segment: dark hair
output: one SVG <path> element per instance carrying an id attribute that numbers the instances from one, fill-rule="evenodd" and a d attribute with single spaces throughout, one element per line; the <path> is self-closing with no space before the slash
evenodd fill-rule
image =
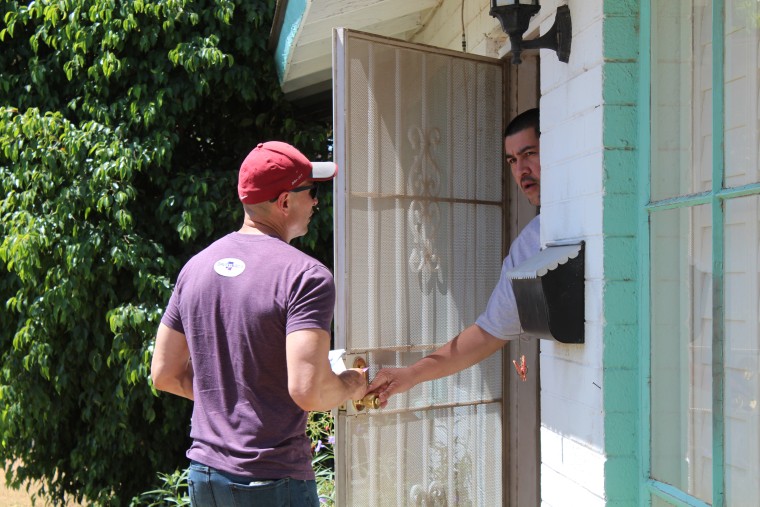
<path id="1" fill-rule="evenodd" d="M 504 138 L 526 129 L 530 128 L 534 129 L 537 137 L 540 137 L 540 117 L 538 108 L 532 108 L 521 113 L 512 119 L 506 128 L 504 134 Z"/>

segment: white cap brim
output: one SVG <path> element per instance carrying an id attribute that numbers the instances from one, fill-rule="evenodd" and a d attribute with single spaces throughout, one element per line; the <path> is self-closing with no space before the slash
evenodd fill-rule
<path id="1" fill-rule="evenodd" d="M 318 181 L 325 181 L 333 179 L 336 176 L 338 168 L 337 164 L 333 162 L 311 162 L 312 168 L 311 176 L 311 180 Z"/>

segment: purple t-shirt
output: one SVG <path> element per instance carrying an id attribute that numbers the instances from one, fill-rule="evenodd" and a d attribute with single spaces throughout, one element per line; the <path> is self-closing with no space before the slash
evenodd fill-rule
<path id="1" fill-rule="evenodd" d="M 263 479 L 293 478 L 300 480 L 314 480 L 311 458 L 310 442 L 305 433 L 307 414 L 291 398 L 288 391 L 285 337 L 294 331 L 318 328 L 329 331 L 335 302 L 335 291 L 332 275 L 324 265 L 281 240 L 263 235 L 248 235 L 235 232 L 223 237 L 192 258 L 182 269 L 162 320 L 163 324 L 186 335 L 194 372 L 194 402 L 191 431 L 193 442 L 186 454 L 190 459 L 229 473 Z"/>

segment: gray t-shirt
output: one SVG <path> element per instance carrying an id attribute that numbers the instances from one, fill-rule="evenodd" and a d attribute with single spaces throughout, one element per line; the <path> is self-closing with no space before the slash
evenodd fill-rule
<path id="1" fill-rule="evenodd" d="M 300 480 L 314 480 L 310 443 L 305 433 L 307 414 L 291 398 L 288 391 L 285 338 L 296 330 L 318 328 L 330 331 L 335 299 L 334 278 L 324 265 L 281 240 L 267 236 L 236 233 L 223 237 L 192 258 L 182 269 L 162 321 L 167 326 L 186 335 L 194 371 L 194 403 L 190 436 L 194 440 L 187 453 L 188 458 L 214 468 L 234 474 L 264 479 L 292 478 Z"/>
<path id="2" fill-rule="evenodd" d="M 511 281 L 506 275 L 507 271 L 532 256 L 538 253 L 540 249 L 540 215 L 538 215 L 526 225 L 512 244 L 508 256 L 504 259 L 499 281 L 493 291 L 485 310 L 476 320 L 476 324 L 484 330 L 494 336 L 501 339 L 515 339 L 522 331 Z"/>

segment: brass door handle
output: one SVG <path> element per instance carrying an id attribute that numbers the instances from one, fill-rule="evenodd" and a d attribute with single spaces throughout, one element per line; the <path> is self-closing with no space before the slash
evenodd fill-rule
<path id="1" fill-rule="evenodd" d="M 358 411 L 362 411 L 366 408 L 379 409 L 380 407 L 380 403 L 379 396 L 373 393 L 366 396 L 360 400 L 352 400 L 355 409 Z"/>
<path id="2" fill-rule="evenodd" d="M 376 409 L 380 408 L 380 404 L 379 395 L 372 393 L 365 396 L 360 400 L 352 400 L 353 405 L 355 410 L 359 412 L 369 408 Z M 368 363 L 361 357 L 357 357 L 354 361 L 353 368 L 366 368 Z M 366 372 L 365 373 L 365 377 L 367 377 Z"/>

